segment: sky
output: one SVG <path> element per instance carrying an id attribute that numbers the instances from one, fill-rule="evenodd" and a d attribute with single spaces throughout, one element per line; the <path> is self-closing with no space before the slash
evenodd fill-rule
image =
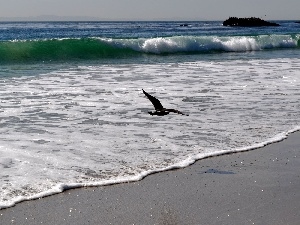
<path id="1" fill-rule="evenodd" d="M 300 20 L 300 0 L 0 0 L 0 20 L 16 18 L 27 19 L 46 20 L 50 18 L 54 18 L 66 20 L 86 19 L 105 20 L 224 20 L 231 16 L 242 17 L 259 17 L 266 20 Z"/>

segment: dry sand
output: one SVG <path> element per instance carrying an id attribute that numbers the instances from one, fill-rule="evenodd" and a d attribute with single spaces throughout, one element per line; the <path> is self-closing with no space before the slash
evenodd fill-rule
<path id="1" fill-rule="evenodd" d="M 51 225 L 66 224 L 79 225 L 90 224 L 105 225 L 134 224 L 183 225 L 232 225 L 249 224 L 272 225 L 300 225 L 300 133 L 298 132 L 290 135 L 288 139 L 262 148 L 246 152 L 220 156 L 200 160 L 186 168 L 153 174 L 138 182 L 120 184 L 101 187 L 74 189 L 52 196 L 37 200 L 22 202 L 11 208 L 0 210 L 0 225 L 17 224 L 47 224 Z"/>

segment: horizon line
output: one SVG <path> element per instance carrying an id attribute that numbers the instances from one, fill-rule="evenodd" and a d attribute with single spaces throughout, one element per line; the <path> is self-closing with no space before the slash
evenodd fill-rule
<path id="1" fill-rule="evenodd" d="M 223 21 L 227 19 L 228 18 L 223 19 L 219 19 L 195 18 L 154 18 L 150 19 L 136 18 L 128 19 L 130 18 L 121 18 L 111 19 L 94 17 L 84 16 L 65 16 L 45 15 L 41 15 L 43 16 L 39 16 L 17 17 L 0 17 L 0 22 L 123 22 L 156 22 L 163 21 L 161 22 L 167 21 L 165 22 L 172 21 L 206 21 Z M 300 19 L 277 19 L 271 18 L 273 19 L 263 19 L 266 20 L 289 21 L 300 21 Z M 261 18 L 262 20 L 262 17 L 255 17 L 257 18 Z M 249 18 L 247 17 L 243 17 L 244 18 Z M 230 16 L 227 18 L 231 17 L 233 16 Z M 238 17 L 238 18 L 242 18 L 242 17 Z"/>

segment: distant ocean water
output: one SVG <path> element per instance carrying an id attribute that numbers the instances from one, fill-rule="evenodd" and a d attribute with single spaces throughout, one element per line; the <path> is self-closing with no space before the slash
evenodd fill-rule
<path id="1" fill-rule="evenodd" d="M 292 21 L 275 21 L 282 26 L 276 27 L 244 28 L 223 27 L 220 21 L 196 22 L 0 22 L 0 191 L 0 208 L 9 207 L 18 202 L 57 193 L 69 188 L 102 185 L 140 179 L 151 173 L 177 167 L 188 166 L 196 160 L 209 156 L 252 149 L 283 139 L 291 132 L 299 130 L 300 64 L 300 25 Z M 172 114 L 162 117 L 153 117 L 147 113 L 154 108 L 141 92 L 142 88 L 160 99 L 165 107 L 178 109 L 190 115 L 188 117 Z"/>

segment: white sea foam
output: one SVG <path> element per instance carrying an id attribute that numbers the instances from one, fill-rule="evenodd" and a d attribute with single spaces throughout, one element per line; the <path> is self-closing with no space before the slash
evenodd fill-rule
<path id="1" fill-rule="evenodd" d="M 101 38 L 101 40 L 114 46 L 124 48 L 130 48 L 136 51 L 158 54 L 185 52 L 202 52 L 221 51 L 232 52 L 255 51 L 266 49 L 283 48 L 296 48 L 299 40 L 299 35 L 260 35 L 258 36 L 230 36 L 226 37 L 212 36 L 203 36 L 199 37 L 193 36 L 161 37 L 155 38 L 127 39 L 109 39 Z"/>
<path id="2" fill-rule="evenodd" d="M 0 117 L 1 136 L 0 143 L 0 208 L 7 207 L 18 202 L 57 193 L 69 188 L 117 183 L 138 180 L 152 173 L 186 166 L 201 158 L 232 152 L 243 151 L 263 146 L 270 143 L 284 139 L 289 133 L 299 129 L 299 77 L 300 60 L 296 58 L 290 59 L 232 60 L 197 61 L 181 63 L 103 65 L 78 66 L 51 72 L 37 76 L 26 76 L 1 79 L 0 102 L 1 100 Z M 163 117 L 152 117 L 146 112 L 152 109 L 152 105 L 143 95 L 141 88 L 158 97 L 164 106 L 177 108 L 191 116 L 170 115 Z"/>

